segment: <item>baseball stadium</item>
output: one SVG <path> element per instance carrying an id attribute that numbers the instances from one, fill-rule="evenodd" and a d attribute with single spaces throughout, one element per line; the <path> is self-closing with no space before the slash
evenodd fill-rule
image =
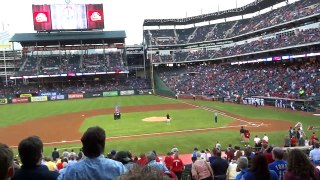
<path id="1" fill-rule="evenodd" d="M 13 151 L 15 165 L 19 167 L 12 179 L 22 178 L 25 156 L 22 152 L 23 141 L 30 137 L 37 137 L 43 143 L 42 161 L 51 161 L 56 163 L 54 171 L 57 179 L 114 179 L 125 174 L 124 172 L 109 176 L 72 176 L 71 171 L 71 164 L 62 166 L 66 153 L 75 152 L 76 163 L 86 162 L 85 157 L 91 159 L 83 139 L 92 127 L 98 127 L 105 131 L 103 154 L 106 158 L 117 160 L 117 154 L 124 151 L 130 159 L 130 163 L 137 163 L 145 154 L 149 160 L 152 154 L 172 173 L 167 173 L 170 179 L 201 179 L 199 172 L 195 175 L 193 171 L 197 161 L 207 160 L 212 171 L 209 179 L 237 179 L 230 174 L 230 166 L 237 167 L 240 163 L 236 156 L 236 151 L 241 151 L 259 154 L 269 153 L 271 160 L 276 156 L 272 153 L 280 148 L 286 154 L 289 168 L 292 158 L 290 152 L 302 151 L 315 169 L 320 165 L 320 154 L 312 156 L 314 149 L 319 149 L 318 140 L 320 125 L 320 2 L 316 0 L 257 0 L 241 7 L 184 18 L 156 19 L 143 19 L 143 42 L 139 45 L 126 45 L 127 31 L 105 31 L 103 4 L 75 4 L 66 1 L 66 4 L 50 4 L 32 5 L 34 33 L 17 33 L 10 35 L 6 32 L 0 32 L 0 40 L 9 39 L 0 47 L 0 161 L 4 143 Z M 223 173 L 219 174 L 209 156 L 214 157 L 218 151 L 229 164 Z M 168 162 L 167 156 L 179 156 L 185 167 L 177 171 Z M 276 172 L 278 179 L 288 179 L 290 173 Z M 75 13 L 66 20 L 64 11 Z M 81 157 L 76 157 L 82 147 L 86 150 Z M 57 160 L 53 159 L 53 151 L 58 152 Z M 254 12 L 259 15 L 246 17 Z M 195 162 L 190 159 L 194 156 L 198 158 Z M 59 162 L 63 168 L 57 169 Z M 312 178 L 320 178 L 316 173 Z M 244 175 L 243 179 L 251 179 Z"/>

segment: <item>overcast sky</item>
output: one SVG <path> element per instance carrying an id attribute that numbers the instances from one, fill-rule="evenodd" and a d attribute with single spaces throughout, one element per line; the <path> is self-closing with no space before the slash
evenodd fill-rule
<path id="1" fill-rule="evenodd" d="M 104 5 L 105 31 L 114 30 L 125 30 L 127 35 L 126 44 L 140 44 L 142 40 L 143 19 L 164 18 L 179 18 L 192 16 L 206 13 L 215 12 L 219 9 L 224 10 L 234 8 L 236 7 L 236 0 L 198 0 L 194 1 L 188 0 L 130 0 L 71 0 L 71 3 L 76 4 L 88 4 L 103 3 Z M 0 23 L 4 22 L 5 26 L 5 29 L 10 31 L 10 33 L 25 33 L 34 32 L 33 28 L 32 9 L 32 4 L 65 4 L 65 0 L 6 0 L 0 2 Z M 255 0 L 238 0 L 238 8 Z M 2 25 L 0 24 L 0 31 L 2 31 Z"/>

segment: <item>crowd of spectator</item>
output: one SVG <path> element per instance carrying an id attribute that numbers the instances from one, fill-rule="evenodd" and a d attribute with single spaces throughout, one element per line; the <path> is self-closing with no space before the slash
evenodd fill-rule
<path id="1" fill-rule="evenodd" d="M 213 58 L 232 56 L 234 55 L 243 54 L 254 52 L 263 51 L 273 49 L 278 49 L 284 47 L 292 46 L 297 45 L 309 43 L 316 42 L 320 41 L 320 31 L 319 27 L 314 29 L 310 29 L 298 31 L 296 31 L 294 35 L 290 36 L 291 35 L 277 36 L 275 38 L 271 38 L 262 40 L 253 41 L 249 43 L 246 43 L 242 45 L 236 45 L 233 47 L 223 48 L 216 52 L 216 54 Z"/>
<path id="2" fill-rule="evenodd" d="M 75 54 L 57 55 L 49 55 L 29 56 L 25 59 L 25 63 L 23 66 L 21 71 L 15 72 L 19 75 L 36 75 L 40 74 L 43 75 L 54 75 L 66 73 L 74 73 L 85 72 L 89 73 L 102 72 L 127 71 L 128 69 L 124 64 L 122 56 L 120 52 L 110 52 L 104 55 L 102 54 L 89 54 L 79 55 Z M 19 67 L 21 67 L 21 63 Z"/>
<path id="3" fill-rule="evenodd" d="M 208 148 L 204 150 L 200 150 L 196 147 L 189 157 L 192 161 L 191 164 L 184 162 L 186 160 L 179 157 L 180 152 L 178 147 L 174 146 L 168 152 L 165 157 L 159 157 L 155 150 L 135 156 L 129 151 L 120 151 L 112 150 L 105 155 L 106 137 L 105 130 L 98 126 L 87 128 L 81 139 L 82 147 L 77 153 L 72 149 L 53 149 L 51 156 L 43 156 L 43 143 L 40 137 L 36 136 L 29 136 L 19 142 L 18 149 L 19 156 L 14 156 L 13 152 L 7 145 L 0 143 L 0 158 L 1 162 L 0 171 L 0 179 L 11 179 L 15 180 L 24 179 L 56 179 L 60 180 L 77 179 L 81 180 L 90 179 L 119 179 L 123 180 L 138 179 L 144 179 L 165 180 L 163 179 L 181 180 L 185 178 L 191 179 L 220 180 L 239 179 L 248 180 L 258 179 L 267 180 L 278 180 L 309 179 L 316 180 L 320 178 L 319 164 L 320 160 L 319 141 L 313 132 L 311 137 L 313 144 L 307 144 L 307 149 L 312 148 L 311 152 L 306 152 L 298 148 L 288 149 L 274 146 L 269 143 L 269 139 L 266 135 L 261 139 L 257 136 L 254 137 L 255 147 L 247 146 L 243 148 L 239 146 L 233 146 L 230 144 L 225 148 L 217 141 L 213 148 Z M 240 128 L 240 135 L 244 129 Z M 288 131 L 291 133 L 292 128 Z"/>
<path id="4" fill-rule="evenodd" d="M 315 0 L 301 0 L 294 3 L 289 4 L 285 6 L 272 10 L 264 14 L 258 15 L 249 19 L 245 19 L 234 21 L 216 24 L 190 28 L 188 29 L 169 29 L 149 30 L 145 30 L 144 33 L 146 40 L 148 44 L 152 43 L 152 45 L 167 45 L 182 44 L 218 40 L 222 40 L 226 38 L 231 38 L 240 35 L 255 31 L 268 27 L 291 21 L 301 18 L 320 13 L 320 5 L 319 1 Z M 166 41 L 161 40 L 166 37 L 172 40 Z"/>
<path id="5" fill-rule="evenodd" d="M 245 42 L 237 45 L 236 43 L 231 46 L 223 47 L 209 50 L 203 49 L 196 50 L 192 49 L 186 50 L 178 50 L 178 56 L 173 56 L 174 60 L 171 59 L 167 62 L 178 62 L 198 60 L 207 60 L 212 59 L 232 56 L 269 50 L 282 48 L 291 46 L 298 45 L 306 44 L 320 41 L 320 28 L 313 28 L 315 29 L 296 30 L 295 33 L 286 35 L 278 36 L 272 37 L 274 38 L 261 39 L 249 42 Z M 156 59 L 155 63 L 159 62 L 165 63 L 167 58 L 162 58 L 161 53 Z M 173 53 L 176 54 L 175 50 Z"/>
<path id="6" fill-rule="evenodd" d="M 117 90 L 139 89 L 150 89 L 150 82 L 147 80 L 142 78 L 128 77 L 129 78 L 115 79 L 109 79 L 102 82 L 96 83 L 98 82 L 84 82 L 86 83 L 80 82 L 82 83 L 76 82 L 71 82 L 67 85 L 62 88 L 58 88 L 58 92 L 71 93 L 85 92 L 89 93 L 106 91 Z"/>
<path id="7" fill-rule="evenodd" d="M 4 95 L 12 95 L 24 93 L 33 93 L 38 94 L 48 92 L 71 93 L 80 93 L 84 92 L 89 93 L 106 91 L 115 90 L 141 89 L 151 89 L 150 81 L 146 79 L 142 78 L 130 77 L 126 77 L 126 75 L 119 75 L 119 77 L 111 77 L 107 79 L 99 81 L 75 81 L 53 82 L 40 83 L 36 82 L 27 84 L 19 83 L 15 84 L 11 83 L 7 86 L 3 85 L 0 89 L 0 97 L 4 97 Z"/>
<path id="8" fill-rule="evenodd" d="M 262 96 L 293 98 L 305 98 L 318 96 L 320 91 L 320 65 L 319 60 L 314 58 L 310 60 L 305 59 L 283 62 L 270 62 L 250 64 L 241 65 L 219 64 L 210 64 L 192 65 L 177 67 L 159 69 L 158 72 L 160 77 L 171 90 L 179 94 L 186 94 L 211 96 L 220 97 L 232 97 L 236 95 L 241 95 L 246 97 L 255 95 Z M 301 97 L 298 92 L 303 88 L 305 96 Z"/>

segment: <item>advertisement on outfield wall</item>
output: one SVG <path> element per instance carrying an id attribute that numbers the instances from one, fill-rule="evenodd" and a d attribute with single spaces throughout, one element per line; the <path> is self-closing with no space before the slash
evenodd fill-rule
<path id="1" fill-rule="evenodd" d="M 6 99 L 0 99 L 0 105 L 7 104 L 8 104 L 8 100 Z"/>
<path id="2" fill-rule="evenodd" d="M 104 96 L 102 95 L 104 94 L 98 92 L 96 93 L 85 93 L 84 96 L 86 98 L 101 97 Z"/>
<path id="3" fill-rule="evenodd" d="M 27 97 L 22 97 L 24 98 L 14 98 L 12 99 L 12 103 L 28 103 L 29 101 Z"/>
<path id="4" fill-rule="evenodd" d="M 108 92 L 103 92 L 103 97 L 107 97 L 118 96 L 118 91 L 106 91 Z"/>
<path id="5" fill-rule="evenodd" d="M 80 99 L 84 98 L 83 94 L 82 93 L 78 93 L 76 94 L 68 94 L 68 99 Z"/>
<path id="6" fill-rule="evenodd" d="M 39 94 L 41 95 L 39 96 L 55 96 L 59 94 L 60 93 L 54 92 L 43 92 Z"/>
<path id="7" fill-rule="evenodd" d="M 51 101 L 60 100 L 65 100 L 65 95 L 51 95 L 53 96 L 49 96 Z"/>
<path id="8" fill-rule="evenodd" d="M 41 102 L 48 101 L 48 97 L 46 96 L 37 96 L 35 97 L 31 97 L 31 102 Z"/>
<path id="9" fill-rule="evenodd" d="M 32 94 L 20 94 L 20 98 L 27 97 L 32 97 Z"/>
<path id="10" fill-rule="evenodd" d="M 137 94 L 142 95 L 151 95 L 152 94 L 152 90 L 148 89 L 143 89 L 145 90 L 137 90 Z"/>
<path id="11" fill-rule="evenodd" d="M 127 90 L 123 91 L 120 91 L 120 95 L 122 96 L 129 95 L 134 95 L 135 94 L 134 90 Z"/>

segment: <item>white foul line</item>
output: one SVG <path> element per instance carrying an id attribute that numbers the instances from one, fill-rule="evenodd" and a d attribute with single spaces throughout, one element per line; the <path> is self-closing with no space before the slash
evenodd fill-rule
<path id="1" fill-rule="evenodd" d="M 252 123 L 241 119 L 230 116 L 223 112 L 218 110 L 215 110 L 211 108 L 204 106 L 195 105 L 191 103 L 186 102 L 182 100 L 177 100 L 178 101 L 180 102 L 188 105 L 191 106 L 201 109 L 211 112 L 217 112 L 222 115 L 226 117 L 228 117 L 232 119 L 238 120 L 242 122 L 246 123 L 250 125 L 252 125 Z M 175 100 L 177 99 L 161 96 L 160 97 L 169 99 L 174 100 Z"/>
<path id="2" fill-rule="evenodd" d="M 203 128 L 197 129 L 183 130 L 173 131 L 154 133 L 150 133 L 134 135 L 116 136 L 106 138 L 106 140 L 112 140 L 128 138 L 135 137 L 140 137 L 151 136 L 162 135 L 180 133 L 190 132 L 201 131 L 215 130 L 220 129 L 226 129 L 231 128 L 244 126 L 249 127 L 257 127 L 259 126 L 254 126 L 250 124 L 249 125 L 247 124 L 248 125 L 243 125 L 227 126 L 211 128 Z M 61 140 L 63 141 L 47 142 L 42 143 L 45 145 L 64 144 L 74 143 L 78 143 L 81 141 L 79 140 Z M 15 148 L 19 147 L 17 146 L 11 146 L 9 147 Z M 268 124 L 264 124 L 262 125 L 266 125 Z"/>

